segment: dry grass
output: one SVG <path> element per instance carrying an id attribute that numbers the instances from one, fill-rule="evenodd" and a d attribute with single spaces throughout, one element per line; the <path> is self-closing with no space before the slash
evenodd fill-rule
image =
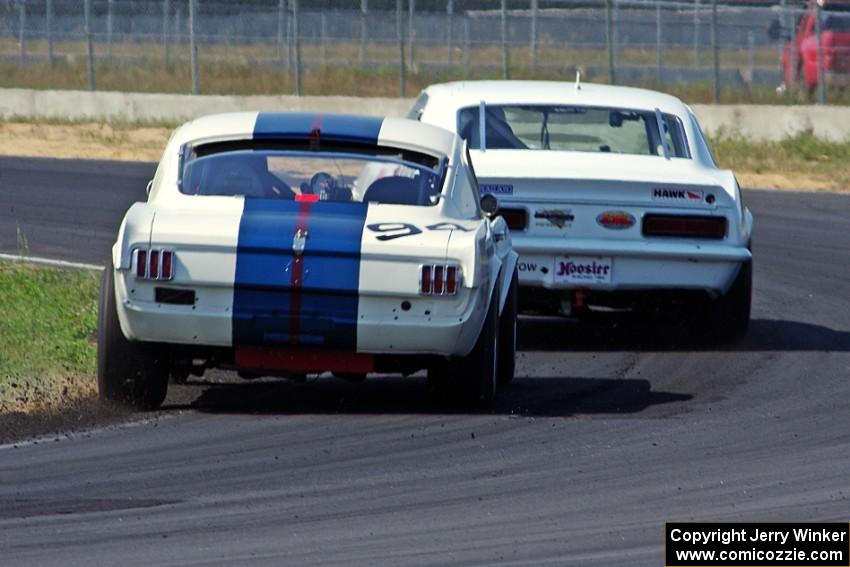
<path id="1" fill-rule="evenodd" d="M 808 133 L 778 142 L 751 142 L 738 137 L 718 137 L 712 140 L 712 145 L 718 160 L 722 166 L 735 171 L 742 185 L 749 187 L 786 189 L 806 189 L 845 192 L 850 191 L 850 140 L 841 143 L 825 142 Z"/>
<path id="2" fill-rule="evenodd" d="M 323 48 L 317 44 L 303 44 L 302 60 L 308 63 L 302 77 L 302 92 L 313 95 L 399 96 L 398 45 L 391 41 L 383 44 L 369 43 L 366 53 L 370 68 L 361 68 L 358 63 L 359 43 L 330 42 Z M 285 48 L 280 54 L 273 43 L 252 45 L 218 43 L 199 45 L 201 91 L 206 94 L 283 94 L 295 91 L 293 71 L 286 66 L 287 56 Z M 191 89 L 188 44 L 171 45 L 167 55 L 160 43 L 127 43 L 113 43 L 113 60 L 108 59 L 105 44 L 96 45 L 97 64 L 95 68 L 96 87 L 100 90 L 189 93 Z M 28 46 L 29 61 L 24 65 L 13 63 L 0 64 L 0 87 L 48 89 L 87 89 L 86 45 L 82 42 L 62 42 L 54 45 L 55 65 L 47 64 L 45 41 L 29 41 Z M 450 80 L 496 78 L 502 77 L 502 52 L 500 47 L 491 45 L 471 48 L 466 66 L 464 49 L 452 49 L 452 67 L 446 67 L 450 51 L 443 45 L 418 45 L 412 61 L 408 59 L 407 94 L 412 95 L 428 84 Z M 538 48 L 538 67 L 531 68 L 529 48 L 515 46 L 510 50 L 511 78 L 573 80 L 577 68 L 594 67 L 604 69 L 608 66 L 605 49 L 563 47 L 544 39 Z M 756 87 L 751 89 L 729 88 L 723 91 L 721 101 L 725 103 L 748 103 L 796 104 L 811 102 L 811 96 L 805 93 L 779 95 L 773 87 Z M 657 85 L 650 81 L 640 86 L 659 87 L 692 103 L 713 101 L 713 86 L 707 81 L 703 83 Z M 630 49 L 618 50 L 617 60 L 620 65 L 655 65 L 655 49 Z M 664 65 L 696 67 L 693 49 L 671 49 L 663 51 Z M 722 67 L 740 70 L 746 76 L 750 63 L 750 54 L 745 50 L 722 52 Z M 753 64 L 762 68 L 778 68 L 778 54 L 773 46 L 753 51 Z M 829 92 L 829 101 L 834 104 L 850 104 L 850 91 Z M 10 38 L 0 41 L 0 53 L 15 54 L 18 45 Z M 710 52 L 703 50 L 700 64 L 707 69 L 710 65 Z M 598 76 L 586 75 L 587 80 L 606 82 L 605 73 Z"/>
<path id="3" fill-rule="evenodd" d="M 142 126 L 130 124 L 14 122 L 0 123 L 0 154 L 7 155 L 85 159 L 106 159 L 140 161 L 158 161 L 172 128 L 160 126 Z"/>

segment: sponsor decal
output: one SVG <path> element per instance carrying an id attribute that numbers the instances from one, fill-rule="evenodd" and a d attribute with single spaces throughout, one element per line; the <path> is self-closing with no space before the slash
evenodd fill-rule
<path id="1" fill-rule="evenodd" d="M 575 218 L 571 210 L 555 209 L 547 209 L 545 210 L 539 210 L 535 211 L 534 216 L 535 219 L 541 219 L 547 221 L 546 223 L 535 223 L 536 226 L 554 226 L 560 229 L 568 228 L 575 219 Z"/>
<path id="2" fill-rule="evenodd" d="M 612 282 L 613 259 L 609 257 L 593 257 L 564 256 L 555 258 L 554 271 L 554 278 L 557 283 L 578 283 L 582 284 L 593 283 L 608 283 Z"/>
<path id="3" fill-rule="evenodd" d="M 513 185 L 509 184 L 479 184 L 480 195 L 488 194 L 499 195 L 513 195 L 514 189 Z"/>
<path id="4" fill-rule="evenodd" d="M 613 230 L 620 230 L 627 229 L 635 225 L 636 220 L 634 216 L 624 211 L 606 211 L 596 216 L 596 223 L 605 228 Z"/>
<path id="5" fill-rule="evenodd" d="M 686 189 L 662 188 L 654 188 L 652 194 L 653 200 L 661 200 L 683 202 L 693 202 L 695 203 L 702 202 L 703 198 L 703 191 L 699 191 Z"/>

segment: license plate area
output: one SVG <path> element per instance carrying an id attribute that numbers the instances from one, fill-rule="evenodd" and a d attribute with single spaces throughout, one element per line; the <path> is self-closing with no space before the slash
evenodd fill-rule
<path id="1" fill-rule="evenodd" d="M 612 282 L 613 268 L 613 258 L 602 256 L 572 256 L 558 256 L 554 257 L 553 275 L 555 284 L 608 284 Z"/>

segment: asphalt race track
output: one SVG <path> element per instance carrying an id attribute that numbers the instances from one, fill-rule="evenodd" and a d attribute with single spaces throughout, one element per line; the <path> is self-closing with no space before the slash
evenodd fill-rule
<path id="1" fill-rule="evenodd" d="M 423 379 L 377 378 L 358 385 L 325 378 L 305 385 L 270 381 L 242 382 L 222 373 L 172 390 L 161 413 L 131 416 L 131 422 L 53 440 L 0 447 L 0 564 L 53 564 L 72 565 L 250 563 L 287 564 L 451 564 L 662 565 L 663 523 L 668 520 L 847 521 L 850 505 L 850 195 L 748 191 L 745 198 L 755 215 L 755 297 L 751 332 L 743 343 L 727 348 L 700 348 L 675 324 L 645 326 L 629 319 L 607 320 L 585 327 L 562 321 L 523 319 L 517 380 L 501 393 L 494 414 L 444 414 L 427 405 Z M 3 158 L 0 162 L 0 251 L 16 252 L 16 222 L 25 233 L 32 255 L 103 263 L 125 207 L 143 196 L 153 165 Z"/>

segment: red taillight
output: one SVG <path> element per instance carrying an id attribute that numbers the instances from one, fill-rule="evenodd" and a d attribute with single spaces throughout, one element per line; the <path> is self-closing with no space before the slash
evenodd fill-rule
<path id="1" fill-rule="evenodd" d="M 654 236 L 700 238 L 721 239 L 725 237 L 727 229 L 727 219 L 724 217 L 702 216 L 660 215 L 646 215 L 643 220 L 642 229 L 643 234 L 647 236 Z"/>
<path id="2" fill-rule="evenodd" d="M 145 278 L 147 275 L 147 250 L 137 250 L 136 261 L 136 276 L 139 278 Z"/>
<path id="3" fill-rule="evenodd" d="M 439 295 L 443 294 L 444 288 L 444 266 L 439 265 L 434 267 L 434 273 L 433 290 L 435 295 Z"/>
<path id="4" fill-rule="evenodd" d="M 161 279 L 171 279 L 172 275 L 172 252 L 163 250 L 161 253 Z"/>
<path id="5" fill-rule="evenodd" d="M 457 267 L 453 266 L 447 266 L 446 269 L 445 287 L 445 291 L 447 295 L 452 295 L 456 294 L 457 290 Z"/>
<path id="6" fill-rule="evenodd" d="M 431 294 L 432 290 L 432 274 L 433 266 L 423 265 L 420 269 L 420 292 L 423 294 Z"/>
<path id="7" fill-rule="evenodd" d="M 456 295 L 461 284 L 461 276 L 460 267 L 453 265 L 438 265 L 422 265 L 420 268 L 420 293 L 424 295 Z"/>
<path id="8" fill-rule="evenodd" d="M 149 270 L 148 274 L 151 279 L 159 279 L 159 250 L 151 250 L 149 254 Z"/>
<path id="9" fill-rule="evenodd" d="M 174 264 L 174 256 L 173 251 L 160 249 L 137 249 L 135 252 L 135 273 L 137 278 L 155 280 L 169 280 L 173 278 Z"/>

